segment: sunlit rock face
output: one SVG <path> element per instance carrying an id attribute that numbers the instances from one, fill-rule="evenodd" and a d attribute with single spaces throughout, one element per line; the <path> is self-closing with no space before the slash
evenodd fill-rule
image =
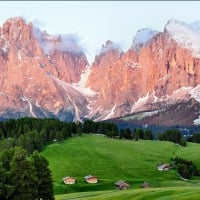
<path id="1" fill-rule="evenodd" d="M 190 106 L 190 113 L 193 109 L 195 114 L 191 115 L 189 123 L 194 124 L 200 123 L 198 119 L 200 114 L 194 109 L 198 107 L 200 99 L 200 70 L 200 36 L 198 24 L 186 24 L 172 19 L 168 21 L 164 28 L 163 32 L 160 32 L 146 28 L 139 30 L 134 38 L 129 50 L 125 52 L 121 49 L 120 45 L 109 40 L 104 44 L 90 66 L 82 48 L 79 44 L 76 37 L 72 35 L 63 35 L 53 36 L 44 31 L 42 31 L 30 23 L 28 24 L 21 18 L 11 18 L 6 21 L 0 29 L 0 118 L 15 118 L 24 116 L 39 117 L 54 117 L 64 120 L 81 120 L 87 118 L 97 120 L 103 120 L 122 116 L 140 111 L 156 111 L 150 116 L 152 117 L 160 111 L 166 110 L 173 105 L 178 105 L 193 99 L 193 108 L 189 104 L 183 104 Z M 187 109 L 187 106 L 179 106 L 183 108 Z"/>
<path id="2" fill-rule="evenodd" d="M 194 98 L 198 104 L 199 98 L 198 84 L 200 83 L 200 71 L 199 61 L 200 45 L 199 40 L 200 36 L 197 32 L 197 27 L 178 22 L 175 20 L 169 20 L 165 27 L 163 33 L 148 29 L 143 29 L 139 30 L 134 38 L 130 49 L 124 53 L 118 50 L 120 48 L 111 48 L 105 52 L 100 53 L 95 59 L 93 66 L 93 70 L 86 84 L 99 94 L 97 99 L 92 108 L 98 108 L 91 114 L 98 116 L 101 120 L 103 115 L 104 118 L 118 117 L 135 112 L 154 109 L 159 109 L 166 105 L 171 105 L 178 102 L 186 101 L 191 98 Z M 195 116 L 189 121 L 193 123 Z"/>
<path id="3" fill-rule="evenodd" d="M 69 84 L 73 82 L 78 82 L 82 73 L 85 69 L 88 63 L 85 55 L 78 47 L 75 40 L 70 41 L 70 48 L 75 48 L 70 51 L 63 44 L 66 38 L 49 36 L 46 32 L 41 32 L 35 28 L 32 24 L 26 24 L 22 18 L 11 18 L 4 23 L 0 31 L 0 65 L 1 69 L 0 80 L 0 110 L 1 116 L 6 118 L 13 117 L 27 116 L 40 117 L 47 117 L 56 116 L 60 118 L 73 119 L 76 115 L 79 119 L 80 111 L 74 114 L 76 105 L 82 106 L 82 111 L 86 110 L 84 105 L 86 100 L 84 96 L 73 90 Z M 77 99 L 72 97 L 68 94 L 72 89 L 75 94 L 73 96 L 82 96 L 82 102 Z M 71 103 L 73 102 L 75 106 Z"/>

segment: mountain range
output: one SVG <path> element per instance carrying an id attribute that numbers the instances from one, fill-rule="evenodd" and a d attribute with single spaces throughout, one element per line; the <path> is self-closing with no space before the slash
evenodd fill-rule
<path id="1" fill-rule="evenodd" d="M 113 118 L 120 118 L 128 115 L 125 120 L 130 120 L 136 123 L 154 125 L 200 125 L 200 22 L 189 24 L 172 19 L 167 22 L 162 32 L 146 28 L 138 30 L 129 49 L 125 53 L 119 45 L 109 40 L 105 42 L 99 54 L 95 56 L 93 63 L 89 64 L 87 58 L 82 49 L 77 43 L 75 38 L 71 35 L 63 35 L 53 36 L 44 31 L 42 31 L 31 23 L 26 23 L 24 19 L 20 17 L 7 19 L 0 29 L 0 117 L 2 121 L 10 118 L 29 117 L 51 117 L 66 121 L 90 119 L 97 121 L 105 120 Z"/>

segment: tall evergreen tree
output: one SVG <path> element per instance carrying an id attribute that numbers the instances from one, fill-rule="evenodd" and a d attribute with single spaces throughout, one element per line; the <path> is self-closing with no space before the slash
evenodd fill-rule
<path id="1" fill-rule="evenodd" d="M 187 145 L 186 140 L 183 136 L 182 136 L 179 143 L 181 146 L 186 146 Z"/>
<path id="2" fill-rule="evenodd" d="M 71 125 L 71 130 L 73 134 L 76 134 L 77 132 L 77 126 L 75 122 L 72 122 Z"/>
<path id="3" fill-rule="evenodd" d="M 124 137 L 127 139 L 131 139 L 132 138 L 131 134 L 131 130 L 128 128 L 125 129 L 125 133 Z"/>
<path id="4" fill-rule="evenodd" d="M 77 133 L 80 137 L 82 134 L 82 124 L 79 122 L 77 122 Z"/>
<path id="5" fill-rule="evenodd" d="M 153 134 L 151 130 L 148 130 L 144 131 L 144 140 L 153 140 Z"/>
<path id="6" fill-rule="evenodd" d="M 51 172 L 48 167 L 48 162 L 45 157 L 41 155 L 37 152 L 35 151 L 32 155 L 32 161 L 34 166 L 36 170 L 36 174 L 39 180 L 38 185 L 38 194 L 37 199 L 40 200 L 40 199 L 45 200 L 54 200 L 53 187 L 52 179 L 51 176 Z"/>
<path id="7" fill-rule="evenodd" d="M 31 162 L 28 158 L 28 154 L 26 150 L 20 147 L 17 147 L 15 151 L 14 155 L 10 163 L 11 183 L 14 187 L 14 191 L 11 198 L 13 200 L 34 200 L 36 199 L 38 194 L 38 190 L 37 186 L 38 184 L 38 180 L 35 169 Z"/>

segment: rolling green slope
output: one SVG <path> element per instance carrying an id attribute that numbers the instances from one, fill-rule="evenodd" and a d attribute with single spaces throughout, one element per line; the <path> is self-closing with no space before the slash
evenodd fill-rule
<path id="1" fill-rule="evenodd" d="M 199 187 L 186 187 L 178 188 L 170 187 L 168 188 L 164 188 L 144 189 L 134 189 L 126 191 L 115 191 L 95 192 L 74 193 L 71 194 L 65 195 L 60 195 L 56 196 L 56 200 L 108 200 L 199 200 L 200 198 Z"/>
<path id="2" fill-rule="evenodd" d="M 151 183 L 153 187 L 178 187 L 199 186 L 200 179 L 195 178 L 195 179 L 188 181 L 181 180 L 174 169 L 167 172 L 158 172 L 156 166 L 162 162 L 169 162 L 172 157 L 179 156 L 190 159 L 196 163 L 198 168 L 200 168 L 200 156 L 196 153 L 200 151 L 200 145 L 190 143 L 186 148 L 169 142 L 149 141 L 140 140 L 138 141 L 132 141 L 112 139 L 106 137 L 95 135 L 84 135 L 80 137 L 75 136 L 62 143 L 58 143 L 47 146 L 45 150 L 42 153 L 49 161 L 53 175 L 55 194 L 62 194 L 76 192 L 94 191 L 113 190 L 115 189 L 114 183 L 119 180 L 125 180 L 131 185 L 131 189 L 138 189 L 144 181 Z M 96 175 L 99 179 L 99 183 L 91 185 L 84 182 L 83 177 L 89 174 Z M 66 176 L 71 176 L 76 177 L 77 183 L 73 185 L 66 185 L 62 182 L 62 178 Z"/>

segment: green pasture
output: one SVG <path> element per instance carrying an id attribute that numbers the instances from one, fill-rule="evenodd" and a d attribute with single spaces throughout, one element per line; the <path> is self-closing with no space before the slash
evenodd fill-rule
<path id="1" fill-rule="evenodd" d="M 99 199 L 110 199 L 104 196 L 104 192 L 107 196 L 107 191 L 115 199 L 114 195 L 118 195 L 115 191 L 114 183 L 119 180 L 126 180 L 130 185 L 130 197 L 138 190 L 138 199 L 142 198 L 143 193 L 146 194 L 147 191 L 143 192 L 140 194 L 141 189 L 139 189 L 144 181 L 148 182 L 154 187 L 148 191 L 154 193 L 154 189 L 161 194 L 166 192 L 160 192 L 155 188 L 163 188 L 175 194 L 174 187 L 177 187 L 180 192 L 183 187 L 200 187 L 200 178 L 193 178 L 192 180 L 184 181 L 178 176 L 175 170 L 171 170 L 166 172 L 158 172 L 156 166 L 161 163 L 170 162 L 170 158 L 177 156 L 192 160 L 200 169 L 200 145 L 191 143 L 189 143 L 187 147 L 183 147 L 170 142 L 158 141 L 148 141 L 142 140 L 136 141 L 113 139 L 98 135 L 88 134 L 90 135 L 74 136 L 61 143 L 57 143 L 47 146 L 42 153 L 49 161 L 52 172 L 54 183 L 54 190 L 56 195 L 61 194 L 66 194 L 80 192 L 78 195 L 84 195 L 84 192 L 100 191 L 92 194 L 99 195 Z M 83 177 L 90 174 L 97 176 L 100 181 L 96 184 L 88 184 L 84 181 Z M 61 179 L 66 176 L 72 176 L 76 178 L 76 184 L 72 185 L 65 185 Z"/>

